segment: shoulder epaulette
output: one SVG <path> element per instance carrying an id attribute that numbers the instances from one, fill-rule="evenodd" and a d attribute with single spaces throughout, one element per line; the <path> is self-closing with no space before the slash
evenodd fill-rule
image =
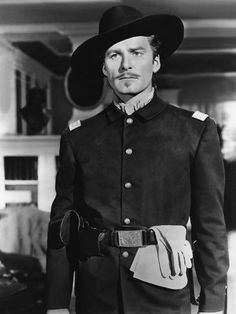
<path id="1" fill-rule="evenodd" d="M 208 116 L 208 114 L 203 113 L 199 111 L 195 111 L 192 115 L 192 119 L 193 118 L 197 119 L 201 121 L 205 121 Z"/>
<path id="2" fill-rule="evenodd" d="M 77 128 L 81 126 L 81 122 L 82 121 L 78 120 L 70 123 L 69 124 L 68 126 L 70 131 L 75 130 L 73 129 Z"/>

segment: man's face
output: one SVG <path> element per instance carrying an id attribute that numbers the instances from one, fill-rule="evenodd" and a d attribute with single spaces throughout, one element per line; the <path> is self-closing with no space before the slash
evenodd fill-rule
<path id="1" fill-rule="evenodd" d="M 153 53 L 148 37 L 141 36 L 137 36 L 119 42 L 112 46 L 106 51 L 103 68 L 103 73 L 107 78 L 110 85 L 116 94 L 123 100 L 127 100 L 139 93 L 147 89 L 151 90 L 153 73 L 157 72 L 160 67 L 160 62 L 159 57 L 153 58 Z"/>

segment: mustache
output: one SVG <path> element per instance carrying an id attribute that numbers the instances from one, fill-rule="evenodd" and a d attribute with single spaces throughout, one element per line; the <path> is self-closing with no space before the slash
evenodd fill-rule
<path id="1" fill-rule="evenodd" d="M 119 75 L 116 77 L 117 79 L 132 78 L 138 78 L 141 76 L 135 73 L 129 72 L 126 73 L 123 73 Z"/>

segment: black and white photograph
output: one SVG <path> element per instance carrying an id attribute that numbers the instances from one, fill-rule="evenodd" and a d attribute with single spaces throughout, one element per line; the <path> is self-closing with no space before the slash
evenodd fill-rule
<path id="1" fill-rule="evenodd" d="M 0 0 L 0 314 L 236 314 L 236 0 Z"/>

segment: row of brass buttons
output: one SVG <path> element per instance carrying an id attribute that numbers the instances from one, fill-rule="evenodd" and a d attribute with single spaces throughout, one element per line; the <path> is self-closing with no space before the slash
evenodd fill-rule
<path id="1" fill-rule="evenodd" d="M 122 257 L 124 258 L 128 258 L 129 257 L 129 253 L 127 251 L 123 251 L 122 253 Z M 127 155 L 131 155 L 133 152 L 134 151 L 130 148 L 127 148 L 125 152 L 126 152 Z M 132 183 L 130 182 L 126 182 L 124 186 L 128 189 L 132 187 Z M 124 223 L 128 225 L 131 222 L 129 218 L 128 217 L 124 219 Z M 133 123 L 133 119 L 131 118 L 129 118 L 126 120 L 127 124 L 131 124 Z"/>

